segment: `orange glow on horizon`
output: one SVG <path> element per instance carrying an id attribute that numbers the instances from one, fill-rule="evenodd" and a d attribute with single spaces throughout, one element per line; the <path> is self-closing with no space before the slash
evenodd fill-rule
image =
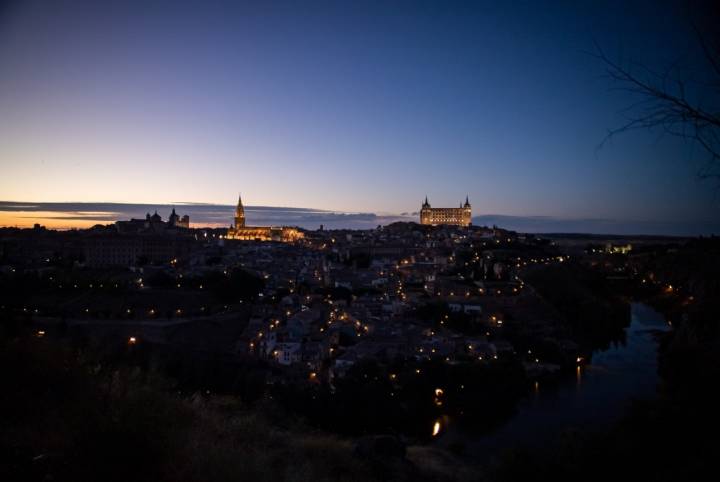
<path id="1" fill-rule="evenodd" d="M 59 230 L 82 229 L 90 228 L 96 225 L 111 225 L 115 223 L 115 219 L 111 220 L 105 219 L 116 213 L 104 212 L 69 212 L 47 211 L 0 211 L 0 227 L 32 228 L 34 224 L 38 224 L 49 229 Z M 191 222 L 190 228 L 219 228 L 226 227 L 228 223 L 203 223 L 202 226 Z"/>
<path id="2" fill-rule="evenodd" d="M 51 229 L 55 229 L 64 230 L 77 228 L 82 229 L 91 227 L 97 224 L 111 224 L 115 221 L 109 221 L 105 219 L 99 219 L 93 216 L 105 216 L 112 213 L 87 213 L 67 212 L 45 211 L 0 211 L 0 227 L 32 228 L 36 223 Z M 84 217 L 84 214 L 88 216 L 84 219 L 76 219 Z M 71 217 L 75 219 L 65 219 Z"/>

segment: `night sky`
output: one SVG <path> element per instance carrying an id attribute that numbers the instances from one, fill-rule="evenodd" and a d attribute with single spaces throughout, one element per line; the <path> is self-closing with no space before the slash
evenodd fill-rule
<path id="1" fill-rule="evenodd" d="M 612 90 L 601 63 L 591 55 L 596 41 L 610 56 L 661 70 L 676 60 L 697 80 L 705 76 L 686 8 L 679 2 L 523 2 L 505 6 L 476 2 L 167 2 L 56 1 L 0 3 L 0 200 L 20 202 L 234 203 L 240 190 L 249 205 L 308 208 L 387 215 L 413 214 L 427 194 L 433 206 L 455 206 L 469 194 L 474 215 L 590 220 L 640 226 L 693 226 L 691 234 L 718 232 L 720 195 L 716 184 L 697 178 L 704 156 L 691 144 L 653 132 L 637 131 L 620 136 L 598 149 L 608 129 L 623 124 L 622 110 L 635 100 L 628 93 Z M 0 224 L 15 224 L 1 217 Z"/>

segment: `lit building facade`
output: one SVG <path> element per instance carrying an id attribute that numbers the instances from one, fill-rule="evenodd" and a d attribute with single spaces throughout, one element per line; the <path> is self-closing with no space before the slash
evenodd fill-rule
<path id="1" fill-rule="evenodd" d="M 471 224 L 472 214 L 471 206 L 467 197 L 465 203 L 456 208 L 432 208 L 426 197 L 420 211 L 420 223 L 424 225 L 445 225 L 468 226 Z"/>
<path id="2" fill-rule="evenodd" d="M 240 195 L 238 201 L 235 213 L 234 224 L 228 231 L 227 235 L 227 239 L 265 241 L 294 242 L 304 237 L 304 235 L 299 229 L 291 227 L 273 227 L 251 226 L 246 226 L 244 208 Z"/>

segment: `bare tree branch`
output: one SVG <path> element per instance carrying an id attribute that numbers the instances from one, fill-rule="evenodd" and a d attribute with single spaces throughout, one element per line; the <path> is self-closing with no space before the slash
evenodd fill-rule
<path id="1" fill-rule="evenodd" d="M 687 81 L 673 76 L 677 63 L 672 65 L 662 73 L 654 71 L 641 64 L 634 66 L 645 73 L 642 77 L 608 57 L 596 42 L 593 55 L 605 65 L 607 76 L 613 84 L 612 90 L 627 92 L 640 98 L 621 111 L 627 119 L 626 123 L 618 127 L 610 129 L 598 147 L 603 147 L 610 139 L 619 134 L 638 129 L 660 129 L 663 134 L 682 138 L 699 146 L 707 155 L 707 163 L 698 173 L 701 178 L 711 178 L 720 181 L 720 112 L 712 111 L 717 105 L 708 108 L 689 98 Z M 695 28 L 704 56 L 712 68 L 712 74 L 718 77 L 711 85 L 720 85 L 720 50 L 709 45 L 699 30 Z"/>
<path id="2" fill-rule="evenodd" d="M 697 26 L 693 24 L 693 28 L 697 36 L 705 57 L 714 70 L 716 74 L 720 77 L 720 51 L 719 53 L 716 45 L 712 52 L 711 48 L 705 38 L 705 37 Z"/>

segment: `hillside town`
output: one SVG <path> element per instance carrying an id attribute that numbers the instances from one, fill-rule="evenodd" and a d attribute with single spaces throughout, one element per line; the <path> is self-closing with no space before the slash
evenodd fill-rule
<path id="1" fill-rule="evenodd" d="M 570 259 L 548 240 L 489 227 L 397 223 L 371 230 L 308 230 L 290 241 L 229 239 L 222 229 L 189 228 L 188 220 L 179 225 L 174 209 L 167 224 L 157 213 L 142 220 L 123 221 L 83 231 L 54 232 L 39 227 L 29 230 L 2 229 L 1 244 L 4 275 L 20 273 L 42 286 L 20 306 L 3 306 L 1 310 L 21 310 L 45 337 L 59 330 L 107 336 L 111 333 L 134 345 L 181 346 L 183 350 L 219 353 L 238 360 L 255 358 L 284 369 L 281 376 L 331 383 L 359 361 L 403 359 L 485 364 L 503 357 L 518 358 L 533 377 L 554 372 L 583 358 L 582 347 L 563 329 L 556 312 L 524 280 L 523 273 L 537 265 L 559 264 Z M 258 291 L 248 291 L 247 282 L 234 293 L 227 286 L 240 271 Z M 551 343 L 554 350 L 540 348 Z"/>
<path id="2" fill-rule="evenodd" d="M 182 403 L 216 403 L 228 396 L 246 406 L 254 416 L 302 419 L 301 433 L 317 429 L 339 436 L 355 438 L 355 452 L 362 460 L 379 458 L 382 468 L 405 458 L 405 445 L 433 446 L 462 456 L 471 440 L 509 422 L 519 405 L 544 394 L 545 399 L 569 384 L 582 387 L 585 376 L 598 377 L 593 357 L 625 342 L 629 328 L 637 324 L 627 297 L 646 300 L 664 311 L 668 320 L 658 322 L 683 334 L 695 307 L 705 307 L 715 288 L 707 283 L 714 269 L 697 255 L 717 250 L 717 239 L 525 234 L 500 228 L 467 224 L 469 205 L 435 210 L 424 202 L 421 223 L 397 222 L 367 230 L 247 226 L 240 200 L 231 227 L 213 228 L 195 227 L 173 209 L 167 222 L 158 214 L 82 230 L 57 231 L 44 228 L 0 228 L 0 268 L 2 333 L 10 339 L 21 334 L 39 349 L 69 347 L 97 373 L 115 373 L 121 367 L 167 380 L 151 390 L 159 397 L 169 387 Z M 374 444 L 389 444 L 396 455 L 389 456 Z"/>

